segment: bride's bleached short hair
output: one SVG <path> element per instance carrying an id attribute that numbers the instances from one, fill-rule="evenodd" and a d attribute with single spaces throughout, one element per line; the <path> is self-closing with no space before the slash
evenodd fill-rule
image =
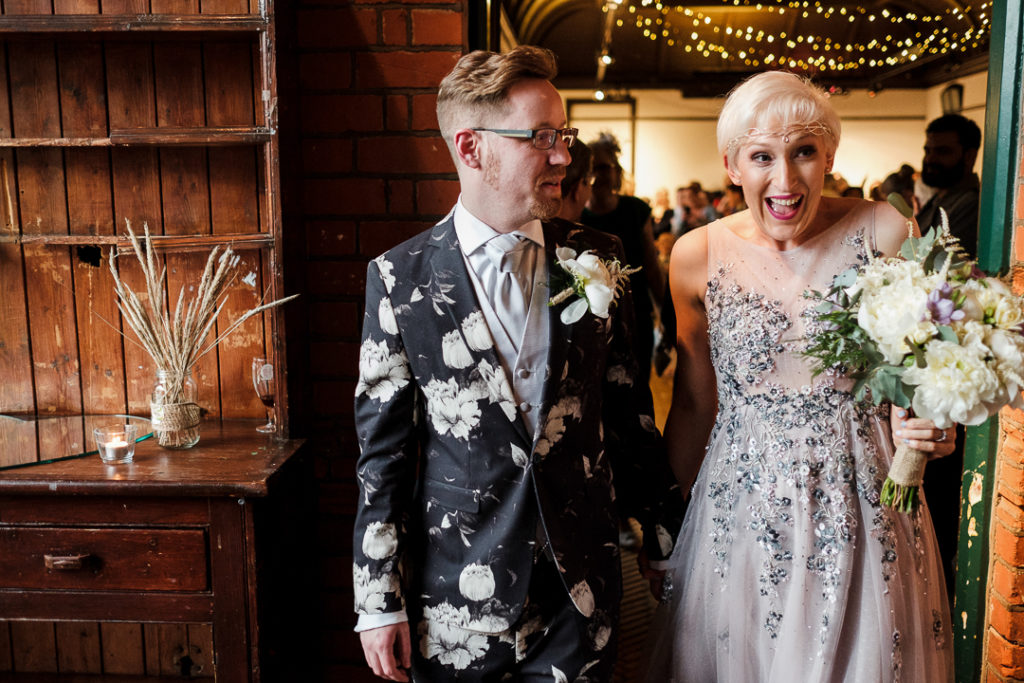
<path id="1" fill-rule="evenodd" d="M 780 71 L 770 71 L 757 74 L 745 80 L 731 91 L 720 113 L 717 126 L 717 142 L 720 155 L 726 155 L 730 164 L 734 163 L 738 149 L 749 140 L 764 135 L 788 136 L 792 134 L 808 132 L 823 136 L 828 154 L 834 155 L 840 139 L 841 123 L 826 93 L 806 79 L 791 73 Z"/>

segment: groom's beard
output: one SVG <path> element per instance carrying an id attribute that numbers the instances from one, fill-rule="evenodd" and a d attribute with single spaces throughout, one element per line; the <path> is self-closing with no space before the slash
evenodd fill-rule
<path id="1" fill-rule="evenodd" d="M 527 208 L 531 217 L 543 220 L 548 220 L 558 215 L 562 205 L 562 197 L 556 197 L 550 198 L 543 196 L 541 185 L 545 178 L 536 178 L 533 195 L 527 202 Z M 483 179 L 486 184 L 495 190 L 500 192 L 502 188 L 501 181 L 501 159 L 496 155 L 489 155 L 483 163 Z M 560 183 L 561 177 L 552 178 L 555 182 Z"/>

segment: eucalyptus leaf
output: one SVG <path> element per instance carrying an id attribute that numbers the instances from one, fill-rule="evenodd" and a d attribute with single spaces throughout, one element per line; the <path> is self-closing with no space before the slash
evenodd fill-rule
<path id="1" fill-rule="evenodd" d="M 914 211 L 906 202 L 902 195 L 896 192 L 892 192 L 887 197 L 887 202 L 895 208 L 906 218 L 911 219 L 914 215 Z"/>
<path id="2" fill-rule="evenodd" d="M 954 343 L 959 343 L 959 340 L 953 328 L 947 325 L 940 325 L 937 329 L 941 340 Z"/>
<path id="3" fill-rule="evenodd" d="M 858 273 L 858 268 L 850 268 L 836 275 L 833 281 L 833 288 L 840 287 L 844 289 L 855 284 Z"/>

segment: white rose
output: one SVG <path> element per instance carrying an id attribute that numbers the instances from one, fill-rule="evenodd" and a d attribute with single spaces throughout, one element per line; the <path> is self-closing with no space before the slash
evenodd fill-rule
<path id="1" fill-rule="evenodd" d="M 493 573 L 489 566 L 474 563 L 468 565 L 462 570 L 459 580 L 459 591 L 466 598 L 473 601 L 485 600 L 493 596 L 495 588 L 495 581 Z"/>
<path id="2" fill-rule="evenodd" d="M 1024 322 L 1024 310 L 1021 305 L 1021 301 L 1015 297 L 1004 297 L 997 305 L 992 317 L 995 325 L 1000 328 L 1006 330 L 1017 330 Z"/>
<path id="3" fill-rule="evenodd" d="M 934 421 L 939 428 L 947 428 L 955 422 L 970 425 L 981 424 L 989 415 L 988 404 L 996 399 L 1000 389 L 1000 382 L 995 372 L 986 364 L 978 346 L 965 347 L 955 343 L 933 339 L 925 348 L 925 368 L 919 368 L 915 365 L 903 372 L 903 381 L 916 387 L 913 402 L 913 409 L 918 416 Z"/>
<path id="4" fill-rule="evenodd" d="M 395 525 L 391 523 L 373 522 L 367 526 L 362 543 L 362 551 L 368 557 L 375 560 L 382 560 L 392 556 L 397 552 L 398 546 L 397 531 Z"/>

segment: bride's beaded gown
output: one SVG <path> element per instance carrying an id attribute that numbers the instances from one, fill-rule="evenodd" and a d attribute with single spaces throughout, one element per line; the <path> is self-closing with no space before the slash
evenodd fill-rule
<path id="1" fill-rule="evenodd" d="M 873 240 L 873 209 L 862 204 L 833 226 L 795 249 L 779 251 L 741 239 L 720 221 L 708 226 L 708 284 L 705 299 L 712 359 L 717 378 L 718 413 L 667 578 L 669 593 L 652 629 L 653 667 L 647 680 L 737 683 L 894 682 L 915 683 L 952 681 L 952 636 L 937 547 L 926 505 L 909 516 L 881 506 L 879 496 L 893 453 L 887 408 L 853 400 L 850 379 L 832 374 L 813 377 L 811 362 L 800 354 L 813 325 L 807 315 L 814 305 L 804 294 L 807 289 L 826 290 L 835 274 L 864 260 Z"/>

